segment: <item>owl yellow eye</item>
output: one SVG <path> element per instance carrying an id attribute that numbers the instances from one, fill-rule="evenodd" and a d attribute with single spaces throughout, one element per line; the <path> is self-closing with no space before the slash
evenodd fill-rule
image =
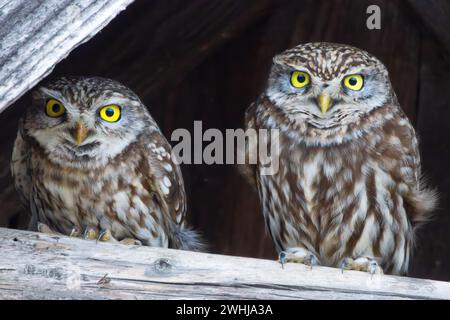
<path id="1" fill-rule="evenodd" d="M 296 88 L 302 88 L 309 84 L 310 82 L 310 77 L 308 73 L 301 71 L 293 71 L 291 75 L 291 84 Z"/>
<path id="2" fill-rule="evenodd" d="M 65 112 L 65 108 L 61 102 L 55 99 L 49 99 L 46 103 L 46 109 L 45 109 L 47 116 L 55 118 L 58 117 L 62 116 Z"/>
<path id="3" fill-rule="evenodd" d="M 99 114 L 101 119 L 102 119 L 108 122 L 118 122 L 116 121 L 120 120 L 121 114 L 121 110 L 119 106 L 117 105 L 110 105 L 106 106 L 101 109 Z"/>
<path id="4" fill-rule="evenodd" d="M 361 90 L 364 84 L 364 80 L 363 76 L 358 74 L 353 74 L 355 75 L 349 75 L 345 77 L 343 81 L 343 85 L 347 88 L 354 91 L 358 91 Z"/>

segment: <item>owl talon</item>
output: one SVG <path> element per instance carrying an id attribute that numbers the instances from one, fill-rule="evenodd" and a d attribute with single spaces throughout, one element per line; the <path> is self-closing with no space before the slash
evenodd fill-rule
<path id="1" fill-rule="evenodd" d="M 281 265 L 282 269 L 284 269 L 284 265 L 286 262 L 286 252 L 282 251 L 281 251 L 279 255 L 279 259 L 278 260 Z"/>
<path id="2" fill-rule="evenodd" d="M 99 237 L 98 235 L 97 241 L 106 242 L 113 242 L 115 240 L 112 235 L 110 231 L 111 230 L 105 230 L 101 232 L 100 231 Z"/>
<path id="3" fill-rule="evenodd" d="M 346 261 L 345 263 L 345 258 L 344 261 L 343 260 L 340 264 L 340 269 L 342 274 L 344 273 L 344 269 L 345 271 L 347 267 Z"/>
<path id="4" fill-rule="evenodd" d="M 368 266 L 368 272 L 372 275 L 374 275 L 376 273 L 380 273 L 379 270 L 383 273 L 382 269 L 380 268 L 375 260 L 371 260 Z"/>
<path id="5" fill-rule="evenodd" d="M 80 237 L 80 229 L 77 227 L 76 227 L 72 228 L 72 229 L 69 236 L 72 237 Z"/>
<path id="6" fill-rule="evenodd" d="M 299 263 L 307 265 L 311 267 L 311 269 L 315 266 L 319 264 L 319 262 L 316 256 L 305 249 L 301 248 L 290 248 L 285 251 L 281 251 L 279 255 L 279 261 L 283 269 L 285 264 L 289 262 Z"/>
<path id="7" fill-rule="evenodd" d="M 312 271 L 313 266 L 317 266 L 318 265 L 318 261 L 316 257 L 312 254 L 309 257 L 309 264 L 311 268 Z"/>
<path id="8" fill-rule="evenodd" d="M 372 276 L 375 274 L 383 274 L 383 270 L 379 265 L 375 259 L 367 257 L 359 257 L 355 259 L 350 258 L 346 258 L 342 261 L 341 266 L 341 272 L 343 273 L 344 270 L 351 270 L 367 272 Z"/>
<path id="9" fill-rule="evenodd" d="M 91 227 L 87 227 L 83 233 L 83 239 L 88 240 L 96 240 L 98 237 L 98 231 Z"/>

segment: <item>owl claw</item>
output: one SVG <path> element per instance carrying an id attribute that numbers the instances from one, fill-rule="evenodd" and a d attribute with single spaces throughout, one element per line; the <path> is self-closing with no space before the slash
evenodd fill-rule
<path id="1" fill-rule="evenodd" d="M 311 269 L 315 266 L 319 264 L 319 262 L 316 256 L 305 249 L 301 248 L 290 248 L 285 251 L 281 251 L 279 255 L 279 259 L 278 260 L 281 265 L 281 266 L 284 270 L 284 266 L 287 262 L 291 262 L 304 264 L 310 266 Z"/>
<path id="2" fill-rule="evenodd" d="M 100 233 L 97 239 L 97 243 L 98 241 L 105 242 L 109 242 L 114 240 L 110 231 L 108 229 L 101 232 Z"/>
<path id="3" fill-rule="evenodd" d="M 309 264 L 311 268 L 312 271 L 313 266 L 314 266 L 318 265 L 318 261 L 316 257 L 312 254 L 309 257 Z"/>
<path id="4" fill-rule="evenodd" d="M 367 257 L 359 257 L 355 259 L 350 258 L 346 258 L 342 261 L 340 266 L 341 270 L 341 274 L 342 273 L 346 270 L 351 270 L 368 272 L 371 276 L 372 278 L 374 274 L 383 274 L 383 271 L 375 259 Z"/>
<path id="5" fill-rule="evenodd" d="M 279 255 L 279 259 L 278 260 L 281 265 L 282 269 L 284 269 L 284 265 L 286 262 L 286 252 L 282 251 L 281 251 Z"/>
<path id="6" fill-rule="evenodd" d="M 38 223 L 38 230 L 39 232 L 53 235 L 67 235 L 52 230 L 49 226 L 43 223 L 39 222 Z M 80 233 L 79 228 L 75 226 L 71 231 L 69 235 L 71 237 L 80 237 Z"/>
<path id="7" fill-rule="evenodd" d="M 375 260 L 374 260 L 370 261 L 370 262 L 368 266 L 368 272 L 373 276 L 376 272 L 377 274 L 378 269 L 380 269 L 380 268 Z M 381 272 L 382 274 L 382 269 Z"/>
<path id="8" fill-rule="evenodd" d="M 76 227 L 73 227 L 71 231 L 69 236 L 72 237 L 80 237 L 80 230 L 79 228 L 75 226 Z"/>
<path id="9" fill-rule="evenodd" d="M 83 239 L 88 240 L 96 240 L 98 237 L 98 231 L 91 227 L 87 227 L 83 233 Z"/>
<path id="10" fill-rule="evenodd" d="M 343 275 L 345 268 L 346 270 L 346 264 L 343 260 L 343 262 L 341 262 L 340 267 L 341 272 Z"/>

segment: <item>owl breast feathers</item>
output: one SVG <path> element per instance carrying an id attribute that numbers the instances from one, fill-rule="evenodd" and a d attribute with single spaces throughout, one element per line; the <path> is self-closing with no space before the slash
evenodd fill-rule
<path id="1" fill-rule="evenodd" d="M 399 106 L 385 67 L 378 59 L 363 51 L 349 46 L 326 43 L 312 43 L 298 46 L 275 57 L 266 90 L 247 111 L 246 118 L 247 128 L 280 130 L 279 171 L 272 175 L 262 175 L 260 165 L 243 167 L 243 171 L 256 184 L 267 226 L 279 252 L 282 262 L 299 262 L 375 272 L 380 271 L 401 275 L 407 272 L 416 227 L 426 220 L 437 202 L 434 192 L 426 189 L 421 179 L 418 145 L 414 130 Z"/>
<path id="2" fill-rule="evenodd" d="M 94 230 L 100 235 L 107 233 L 112 240 L 137 239 L 145 245 L 195 250 L 202 250 L 202 244 L 197 234 L 186 226 L 186 199 L 181 171 L 171 156 L 171 148 L 145 107 L 136 95 L 123 85 L 111 80 L 100 78 L 61 78 L 34 92 L 32 104 L 21 121 L 13 152 L 11 165 L 16 187 L 24 203 L 32 213 L 31 228 L 35 229 L 38 223 L 45 223 L 51 230 L 68 235 L 77 230 Z"/>

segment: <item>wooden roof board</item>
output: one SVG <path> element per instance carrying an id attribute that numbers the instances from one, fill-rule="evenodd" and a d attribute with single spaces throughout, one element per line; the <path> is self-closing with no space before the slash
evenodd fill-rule
<path id="1" fill-rule="evenodd" d="M 18 0 L 12 1 L 0 0 L 0 112 L 1 112 L 50 73 L 56 64 L 63 59 L 76 47 L 92 38 L 95 34 L 104 28 L 116 15 L 127 7 L 134 0 Z"/>

